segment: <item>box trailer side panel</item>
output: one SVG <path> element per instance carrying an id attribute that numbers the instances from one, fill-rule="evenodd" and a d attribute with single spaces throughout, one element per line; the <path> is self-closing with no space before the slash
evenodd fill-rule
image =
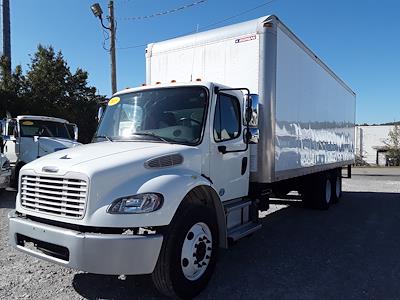
<path id="1" fill-rule="evenodd" d="M 284 26 L 280 25 L 277 30 L 276 86 L 275 105 L 275 176 L 274 180 L 279 180 L 353 163 L 354 157 L 355 94 Z"/>

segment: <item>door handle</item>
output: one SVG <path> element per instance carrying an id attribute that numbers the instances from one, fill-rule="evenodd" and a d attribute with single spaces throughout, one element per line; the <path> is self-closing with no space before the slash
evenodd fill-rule
<path id="1" fill-rule="evenodd" d="M 226 148 L 226 146 L 218 146 L 218 151 L 223 154 L 227 153 Z"/>

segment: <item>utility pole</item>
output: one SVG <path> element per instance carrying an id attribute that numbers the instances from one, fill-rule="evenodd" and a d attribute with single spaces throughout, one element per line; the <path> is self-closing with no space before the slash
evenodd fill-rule
<path id="1" fill-rule="evenodd" d="M 116 57 L 115 40 L 116 34 L 114 12 L 114 1 L 110 0 L 108 5 L 109 11 L 109 15 L 107 18 L 109 22 L 109 26 L 108 27 L 104 25 L 102 16 L 103 12 L 99 3 L 95 3 L 90 7 L 95 17 L 98 17 L 100 20 L 103 28 L 110 31 L 110 47 L 111 71 L 111 80 L 112 94 L 116 93 L 117 89 L 116 68 Z"/>
<path id="2" fill-rule="evenodd" d="M 112 94 L 116 93 L 117 89 L 116 74 L 116 61 L 115 40 L 115 29 L 114 8 L 114 1 L 110 0 L 112 1 L 109 1 L 109 21 L 110 25 L 109 26 L 111 35 L 110 46 L 111 66 L 111 76 Z"/>
<path id="3" fill-rule="evenodd" d="M 7 68 L 10 73 L 11 71 L 11 51 L 10 30 L 10 11 L 9 0 L 2 0 L 2 16 L 3 24 L 2 22 L 3 32 L 3 55 L 7 58 L 8 64 Z"/>

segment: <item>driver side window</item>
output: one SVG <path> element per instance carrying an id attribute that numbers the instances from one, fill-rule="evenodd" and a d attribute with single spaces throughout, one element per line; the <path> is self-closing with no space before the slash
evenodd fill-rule
<path id="1" fill-rule="evenodd" d="M 240 108 L 240 104 L 237 98 L 233 96 L 225 94 L 220 94 L 217 100 L 214 119 L 214 141 L 219 142 L 226 141 L 234 139 L 240 136 L 241 128 Z"/>

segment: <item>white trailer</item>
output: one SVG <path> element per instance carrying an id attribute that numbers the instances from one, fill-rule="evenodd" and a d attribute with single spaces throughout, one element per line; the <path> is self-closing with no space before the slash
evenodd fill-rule
<path id="1" fill-rule="evenodd" d="M 298 191 L 306 205 L 326 209 L 341 197 L 341 168 L 354 162 L 354 135 L 355 93 L 341 80 L 286 27 L 273 15 L 247 22 L 150 45 L 146 49 L 147 69 L 147 85 L 118 92 L 110 100 L 100 122 L 93 144 L 65 150 L 46 156 L 24 166 L 20 173 L 20 185 L 15 210 L 9 214 L 10 243 L 20 251 L 68 267 L 99 274 L 151 274 L 157 290 L 171 297 L 190 298 L 198 294 L 206 285 L 212 274 L 220 247 L 227 248 L 230 240 L 235 241 L 254 232 L 261 227 L 257 212 L 268 209 L 269 196 L 285 194 L 293 190 Z"/>

